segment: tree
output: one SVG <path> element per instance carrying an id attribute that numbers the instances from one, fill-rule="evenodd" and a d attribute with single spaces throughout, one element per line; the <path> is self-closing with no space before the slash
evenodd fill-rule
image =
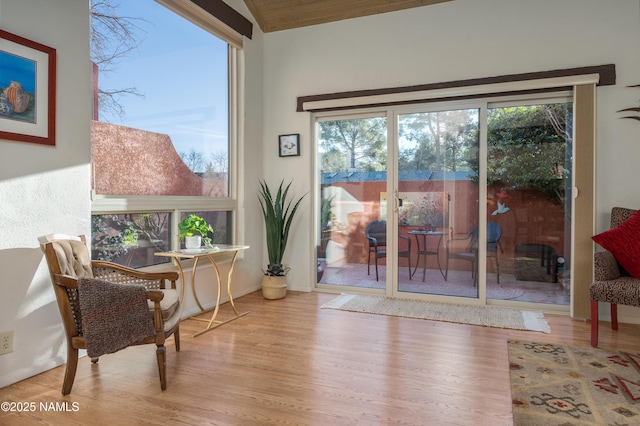
<path id="1" fill-rule="evenodd" d="M 220 151 L 210 155 L 210 161 L 206 165 L 205 170 L 203 176 L 205 178 L 218 179 L 222 179 L 227 180 L 228 174 L 228 156 L 226 151 Z"/>
<path id="2" fill-rule="evenodd" d="M 332 164 L 337 170 L 353 169 L 373 171 L 386 169 L 386 119 L 379 117 L 374 118 L 341 120 L 321 122 L 319 125 L 320 129 L 320 148 L 335 160 L 341 158 L 341 154 L 348 162 L 342 165 Z"/>
<path id="3" fill-rule="evenodd" d="M 552 200 L 562 202 L 562 193 L 566 176 L 567 165 L 571 163 L 571 151 L 572 117 L 571 104 L 558 104 L 525 106 L 488 109 L 488 130 L 487 139 L 488 147 L 487 180 L 489 184 L 495 184 L 514 189 L 536 188 L 544 192 Z"/>
<path id="4" fill-rule="evenodd" d="M 141 18 L 120 16 L 116 13 L 117 5 L 113 4 L 112 0 L 92 0 L 90 7 L 90 53 L 92 62 L 97 66 L 99 75 L 104 75 L 117 69 L 119 60 L 137 50 L 143 40 L 139 34 L 143 31 L 139 24 L 146 21 Z M 123 116 L 125 112 L 119 101 L 120 96 L 132 95 L 144 97 L 135 87 L 131 87 L 108 89 L 98 86 L 98 98 L 99 110 L 101 114 Z"/>
<path id="5" fill-rule="evenodd" d="M 476 161 L 475 154 L 478 143 L 477 136 L 477 117 L 476 110 L 454 110 L 428 113 L 419 113 L 402 115 L 399 120 L 399 134 L 405 141 L 413 143 L 414 147 L 405 149 L 400 151 L 400 170 L 421 170 L 444 171 L 469 170 L 469 161 Z"/>
<path id="6" fill-rule="evenodd" d="M 192 172 L 197 173 L 203 173 L 206 168 L 205 158 L 204 153 L 196 151 L 192 149 L 187 153 L 181 152 L 179 155 L 182 160 Z"/>

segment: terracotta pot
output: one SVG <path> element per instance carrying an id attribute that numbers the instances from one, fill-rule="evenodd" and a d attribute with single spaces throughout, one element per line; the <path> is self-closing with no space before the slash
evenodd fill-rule
<path id="1" fill-rule="evenodd" d="M 286 276 L 272 276 L 264 275 L 262 282 L 262 289 L 263 297 L 266 299 L 272 300 L 284 298 L 286 295 L 287 287 L 286 280 Z"/>

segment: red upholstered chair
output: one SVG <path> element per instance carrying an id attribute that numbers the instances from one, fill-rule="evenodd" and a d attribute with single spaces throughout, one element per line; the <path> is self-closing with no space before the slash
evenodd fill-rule
<path id="1" fill-rule="evenodd" d="M 594 253 L 594 282 L 590 285 L 591 320 L 591 345 L 596 348 L 598 344 L 598 302 L 605 302 L 610 304 L 611 318 L 611 326 L 613 330 L 618 330 L 617 311 L 617 305 L 640 306 L 640 280 L 631 276 L 619 263 L 610 251 L 599 251 Z M 637 212 L 629 208 L 614 207 L 611 212 L 611 229 L 617 228 Z M 629 251 L 625 246 L 619 249 Z M 593 239 L 600 243 L 596 235 Z M 639 239 L 631 237 L 631 241 Z"/>
<path id="2" fill-rule="evenodd" d="M 102 285 L 110 291 L 116 289 L 107 298 L 111 299 L 113 294 L 118 291 L 118 287 L 125 287 L 122 292 L 137 291 L 139 295 L 138 316 L 134 319 L 129 315 L 130 329 L 142 329 L 147 337 L 134 341 L 141 333 L 128 333 L 126 329 L 116 334 L 125 334 L 132 342 L 127 345 L 156 344 L 156 354 L 162 391 L 166 388 L 166 358 L 165 339 L 174 334 L 176 352 L 180 350 L 179 328 L 180 314 L 180 299 L 175 285 L 179 275 L 175 272 L 155 273 L 147 273 L 108 262 L 91 260 L 84 236 L 78 237 L 55 234 L 39 238 L 46 258 L 67 339 L 67 362 L 62 389 L 63 396 L 69 394 L 73 385 L 78 362 L 78 349 L 88 349 L 89 357 L 91 348 L 87 347 L 87 330 L 83 330 L 82 305 L 99 303 L 99 300 L 79 301 L 79 281 L 81 286 L 92 284 Z M 112 341 L 100 345 L 99 353 L 109 353 L 122 347 L 116 345 L 114 350 L 104 351 L 105 346 L 113 348 Z M 105 329 L 109 330 L 109 324 L 103 324 L 93 328 L 100 332 Z M 126 297 L 120 296 L 124 301 L 119 307 L 128 306 Z M 166 288 L 166 281 L 170 281 L 170 288 Z M 145 327 L 138 327 L 137 323 L 144 323 Z M 118 310 L 115 314 L 118 319 L 121 315 Z M 93 357 L 92 362 L 97 362 L 97 357 Z M 86 315 L 93 318 L 98 315 Z"/>

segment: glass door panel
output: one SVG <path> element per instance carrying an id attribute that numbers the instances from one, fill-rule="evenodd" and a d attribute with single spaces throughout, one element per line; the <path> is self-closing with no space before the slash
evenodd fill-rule
<path id="1" fill-rule="evenodd" d="M 429 112 L 419 112 L 398 115 L 398 181 L 399 197 L 402 201 L 398 211 L 398 227 L 400 235 L 410 239 L 410 255 L 405 259 L 399 258 L 398 275 L 398 291 L 403 292 L 478 298 L 478 276 L 477 239 L 472 234 L 478 223 L 478 182 L 479 110 L 475 108 Z"/>
<path id="2" fill-rule="evenodd" d="M 501 288 L 501 292 L 492 296 L 488 291 L 487 298 L 559 305 L 568 305 L 570 301 L 571 223 L 571 192 L 573 109 L 571 102 L 554 102 L 544 104 L 489 107 L 487 122 L 487 221 L 493 226 L 495 238 L 487 243 L 487 289 L 491 284 Z M 488 228 L 487 237 L 491 236 Z"/>
<path id="3" fill-rule="evenodd" d="M 316 232 L 318 273 L 317 283 L 340 286 L 386 289 L 387 261 L 386 257 L 387 151 L 387 122 L 385 116 L 321 121 L 317 122 L 318 158 L 318 173 L 316 193 L 319 208 Z"/>

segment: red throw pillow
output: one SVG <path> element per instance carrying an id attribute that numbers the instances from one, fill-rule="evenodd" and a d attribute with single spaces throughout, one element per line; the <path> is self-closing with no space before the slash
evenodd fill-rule
<path id="1" fill-rule="evenodd" d="M 620 265 L 633 277 L 640 279 L 640 211 L 638 211 L 617 227 L 601 233 L 592 237 L 593 240 L 605 249 L 611 252 Z"/>

